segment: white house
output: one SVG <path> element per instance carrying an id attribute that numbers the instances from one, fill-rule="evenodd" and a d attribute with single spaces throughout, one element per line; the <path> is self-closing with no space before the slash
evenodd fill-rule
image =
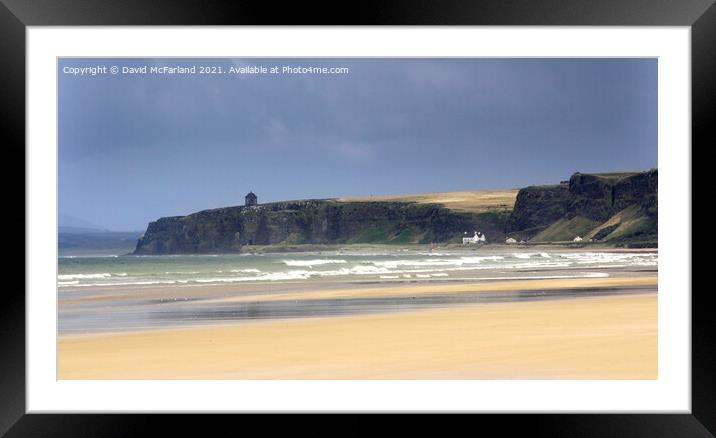
<path id="1" fill-rule="evenodd" d="M 512 244 L 517 243 L 517 240 L 511 237 L 510 237 L 506 239 L 505 243 L 508 244 Z"/>
<path id="2" fill-rule="evenodd" d="M 583 240 L 580 236 L 576 236 L 573 240 L 575 242 L 579 242 Z"/>
<path id="3" fill-rule="evenodd" d="M 475 232 L 473 237 L 463 237 L 462 243 L 465 244 L 469 244 L 482 242 L 486 242 L 486 238 L 484 234 L 476 231 Z"/>

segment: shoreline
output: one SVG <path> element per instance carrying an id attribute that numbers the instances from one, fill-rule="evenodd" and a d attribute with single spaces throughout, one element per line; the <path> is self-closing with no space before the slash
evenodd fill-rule
<path id="1" fill-rule="evenodd" d="M 460 307 L 464 305 L 555 300 L 574 298 L 656 293 L 659 279 L 651 274 L 633 277 L 614 277 L 508 281 L 460 282 L 432 284 L 369 285 L 339 284 L 286 284 L 280 289 L 273 285 L 255 284 L 253 288 L 240 288 L 218 285 L 179 291 L 171 287 L 158 287 L 141 290 L 127 289 L 120 293 L 103 293 L 65 298 L 59 302 L 59 332 L 61 336 L 83 333 L 131 332 L 131 331 L 231 323 L 244 323 L 262 319 L 268 320 L 389 313 L 438 308 Z"/>
<path id="2" fill-rule="evenodd" d="M 520 271 L 529 275 L 521 278 L 433 278 L 427 279 L 367 280 L 336 280 L 324 279 L 316 281 L 294 280 L 263 282 L 223 283 L 132 285 L 103 286 L 80 288 L 65 288 L 61 290 L 62 294 L 68 296 L 60 298 L 59 305 L 90 300 L 108 301 L 115 299 L 136 299 L 140 297 L 157 298 L 175 296 L 178 290 L 204 298 L 251 296 L 265 297 L 288 293 L 302 293 L 301 298 L 307 298 L 313 295 L 325 293 L 350 293 L 354 291 L 383 293 L 406 288 L 417 291 L 428 292 L 434 290 L 445 292 L 452 292 L 486 290 L 527 290 L 542 287 L 562 287 L 567 281 L 574 287 L 602 287 L 619 285 L 622 280 L 634 284 L 638 281 L 656 286 L 658 279 L 658 270 L 625 270 L 594 268 L 579 268 L 580 272 L 593 270 L 606 271 L 610 274 L 606 277 L 568 276 L 551 278 L 550 271 L 535 271 L 535 276 L 530 276 L 531 271 Z"/>
<path id="3" fill-rule="evenodd" d="M 220 253 L 183 253 L 161 254 L 138 254 L 132 253 L 108 255 L 122 257 L 128 256 L 143 257 L 182 256 L 214 256 L 252 254 L 278 254 L 308 252 L 339 252 L 387 250 L 392 251 L 398 250 L 428 252 L 432 249 L 433 251 L 448 250 L 458 252 L 472 252 L 484 249 L 505 250 L 562 250 L 570 252 L 591 251 L 623 253 L 636 252 L 658 252 L 658 244 L 654 242 L 642 242 L 638 241 L 614 243 L 604 242 L 567 242 L 517 243 L 513 244 L 499 243 L 490 243 L 475 245 L 467 245 L 459 243 L 444 243 L 432 248 L 430 243 L 400 244 L 339 244 L 263 245 L 250 245 L 243 251 Z M 92 255 L 77 255 L 67 254 L 60 257 L 92 257 Z M 98 258 L 109 256 L 97 254 Z"/>

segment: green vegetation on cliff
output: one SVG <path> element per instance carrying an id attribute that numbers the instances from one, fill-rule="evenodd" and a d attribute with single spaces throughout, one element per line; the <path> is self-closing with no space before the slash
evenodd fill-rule
<path id="1" fill-rule="evenodd" d="M 658 227 L 658 173 L 657 168 L 644 172 L 590 174 L 574 173 L 568 183 L 551 186 L 532 186 L 519 191 L 514 209 L 507 223 L 506 231 L 508 235 L 536 242 L 570 241 L 577 236 L 587 239 L 615 242 L 624 241 L 657 241 Z"/>

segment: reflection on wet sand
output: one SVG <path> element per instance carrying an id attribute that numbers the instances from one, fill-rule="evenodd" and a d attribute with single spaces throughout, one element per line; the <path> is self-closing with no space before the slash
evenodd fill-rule
<path id="1" fill-rule="evenodd" d="M 422 294 L 395 296 L 352 298 L 237 301 L 217 301 L 188 298 L 176 301 L 159 299 L 126 301 L 110 309 L 105 302 L 79 306 L 73 310 L 63 311 L 60 320 L 60 334 L 128 330 L 146 328 L 156 328 L 213 323 L 238 322 L 252 320 L 319 317 L 374 313 L 384 313 L 475 304 L 482 304 L 621 295 L 655 292 L 654 286 L 647 285 L 526 290 L 490 292 Z"/>
<path id="2" fill-rule="evenodd" d="M 366 283 L 350 282 L 286 282 L 267 285 L 208 285 L 189 287 L 106 288 L 101 290 L 62 291 L 59 302 L 58 378 L 63 379 L 648 379 L 657 378 L 657 273 L 653 270 L 613 270 L 606 275 L 565 278 L 491 281 L 454 281 Z"/>

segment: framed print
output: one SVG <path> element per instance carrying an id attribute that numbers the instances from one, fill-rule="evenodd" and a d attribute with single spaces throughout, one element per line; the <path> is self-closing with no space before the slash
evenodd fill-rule
<path id="1" fill-rule="evenodd" d="M 292 26 L 297 18 L 243 4 L 199 13 L 196 5 L 166 10 L 79 9 L 76 4 L 8 4 L 3 6 L 4 118 L 16 161 L 25 161 L 25 288 L 8 289 L 3 321 L 3 430 L 11 436 L 52 432 L 120 435 L 135 428 L 163 427 L 168 418 L 127 413 L 473 413 L 460 419 L 501 423 L 495 413 L 516 415 L 522 427 L 550 436 L 653 436 L 668 435 L 709 436 L 714 429 L 711 337 L 704 295 L 692 290 L 692 143 L 703 143 L 713 91 L 714 9 L 708 1 L 644 11 L 630 2 L 608 11 L 557 3 L 537 13 L 533 6 L 451 4 L 440 10 L 378 8 L 352 16 L 346 26 Z M 366 427 L 366 416 L 343 417 L 352 434 Z"/>

